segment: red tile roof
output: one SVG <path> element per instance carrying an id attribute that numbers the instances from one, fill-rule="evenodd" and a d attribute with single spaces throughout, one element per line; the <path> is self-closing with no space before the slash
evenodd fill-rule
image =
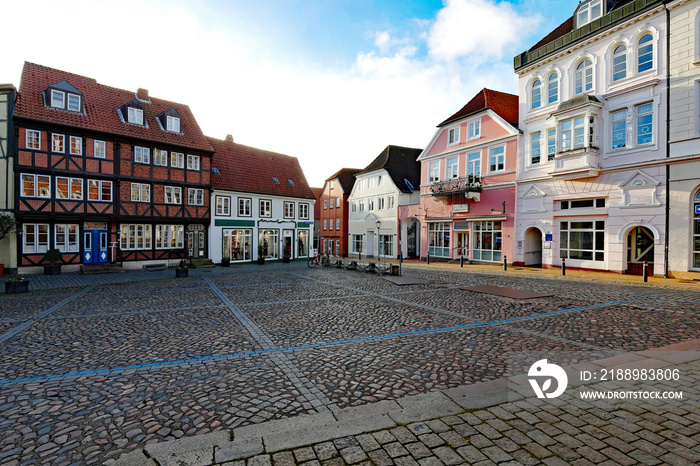
<path id="1" fill-rule="evenodd" d="M 27 62 L 25 62 L 20 83 L 19 94 L 14 114 L 17 117 L 64 125 L 156 142 L 212 152 L 210 146 L 188 106 L 150 97 L 150 103 L 141 101 L 147 126 L 129 124 L 122 121 L 117 110 L 135 98 L 135 92 L 115 88 L 100 84 L 94 79 Z M 50 108 L 45 104 L 44 93 L 48 87 L 64 80 L 83 94 L 84 114 Z M 162 129 L 156 117 L 171 109 L 175 109 L 181 118 L 181 133 L 175 133 Z"/>
<path id="2" fill-rule="evenodd" d="M 322 187 L 310 187 L 311 190 L 316 200 L 316 202 L 314 206 L 314 218 L 316 219 L 320 219 L 321 215 L 321 205 L 320 198 L 323 192 L 324 188 Z"/>
<path id="3" fill-rule="evenodd" d="M 519 96 L 484 88 L 475 96 L 460 110 L 438 125 L 440 127 L 448 124 L 454 121 L 477 113 L 486 109 L 491 109 L 504 119 L 504 120 L 516 128 L 518 125 L 518 102 Z"/>
<path id="4" fill-rule="evenodd" d="M 220 174 L 213 173 L 211 180 L 213 188 L 243 192 L 308 199 L 316 199 L 307 182 L 297 158 L 235 143 L 231 140 L 223 140 L 207 137 L 211 146 L 215 151 L 212 162 L 212 167 L 219 170 Z M 277 184 L 273 178 L 278 179 Z"/>

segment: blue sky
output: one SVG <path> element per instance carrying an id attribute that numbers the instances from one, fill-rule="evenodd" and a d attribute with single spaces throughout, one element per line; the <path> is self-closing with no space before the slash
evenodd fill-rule
<path id="1" fill-rule="evenodd" d="M 573 14 L 577 0 L 527 0 L 519 2 L 495 2 L 491 0 L 400 1 L 338 0 L 269 0 L 245 1 L 123 0 L 115 3 L 84 0 L 23 0 L 5 6 L 5 18 L 20 18 L 6 23 L 4 34 L 20 45 L 6 49 L 0 81 L 18 85 L 24 60 L 95 78 L 104 84 L 124 89 L 148 88 L 152 96 L 188 104 L 206 135 L 222 138 L 231 133 L 237 142 L 298 157 L 311 186 L 322 186 L 323 180 L 342 167 L 364 168 L 389 144 L 425 148 L 435 132 L 435 126 L 460 108 L 483 87 L 517 94 L 517 80 L 511 60 Z"/>

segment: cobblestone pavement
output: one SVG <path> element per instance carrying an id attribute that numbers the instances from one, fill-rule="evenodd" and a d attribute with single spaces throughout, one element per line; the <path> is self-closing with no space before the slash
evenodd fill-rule
<path id="1" fill-rule="evenodd" d="M 525 371 L 538 358 L 567 366 L 700 339 L 700 294 L 695 286 L 641 286 L 569 277 L 499 273 L 444 267 L 406 266 L 403 273 L 429 280 L 428 284 L 400 287 L 371 274 L 327 268 L 309 269 L 302 263 L 192 270 L 188 279 L 172 279 L 172 271 L 89 277 L 67 274 L 56 282 L 37 276 L 28 295 L 0 295 L 0 464 L 103 464 L 149 445 L 211 433 L 224 435 L 234 429 L 311 414 L 328 416 L 349 409 L 369 407 L 486 382 Z M 359 462 L 421 464 L 511 460 L 523 462 L 593 460 L 647 462 L 631 454 L 637 450 L 669 464 L 698 450 L 700 418 L 696 399 L 662 411 L 648 407 L 583 408 L 573 401 L 556 407 L 565 422 L 539 418 L 553 411 L 526 401 L 385 429 L 378 427 L 373 435 L 354 435 L 306 448 L 250 457 L 249 464 L 328 461 L 332 464 Z M 550 297 L 520 300 L 476 293 L 459 288 L 485 284 L 549 293 Z M 688 379 L 698 380 L 698 363 L 687 363 Z M 608 431 L 624 421 L 642 428 L 619 427 L 629 433 Z M 571 437 L 580 443 L 575 458 L 563 448 L 573 448 Z M 580 454 L 584 446 L 603 456 Z M 664 447 L 664 453 L 649 449 L 645 443 Z M 624 451 L 635 442 L 644 446 Z"/>

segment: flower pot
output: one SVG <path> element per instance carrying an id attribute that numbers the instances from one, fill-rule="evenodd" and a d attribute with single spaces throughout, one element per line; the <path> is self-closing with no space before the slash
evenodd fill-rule
<path id="1" fill-rule="evenodd" d="M 27 292 L 29 287 L 29 280 L 24 280 L 20 281 L 5 281 L 5 294 L 15 294 Z"/>
<path id="2" fill-rule="evenodd" d="M 175 269 L 176 273 L 176 278 L 183 278 L 188 277 L 188 275 L 189 269 L 185 268 L 184 269 L 180 268 L 177 268 Z"/>
<path id="3" fill-rule="evenodd" d="M 44 275 L 57 275 L 61 274 L 61 264 L 53 264 L 49 265 L 44 265 Z"/>
<path id="4" fill-rule="evenodd" d="M 264 265 L 265 261 L 265 258 L 264 257 L 261 257 L 257 258 L 257 264 L 260 265 Z"/>
<path id="5" fill-rule="evenodd" d="M 283 259 L 283 263 L 289 263 L 290 261 L 290 257 L 284 256 Z"/>
<path id="6" fill-rule="evenodd" d="M 222 258 L 221 265 L 223 267 L 229 267 L 230 265 L 230 259 L 228 258 L 224 258 L 223 260 Z"/>

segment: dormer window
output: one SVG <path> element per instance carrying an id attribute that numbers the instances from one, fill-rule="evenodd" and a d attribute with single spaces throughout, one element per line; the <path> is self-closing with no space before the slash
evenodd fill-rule
<path id="1" fill-rule="evenodd" d="M 168 116 L 166 116 L 166 130 L 168 131 L 180 133 L 180 118 L 176 117 Z"/>
<path id="2" fill-rule="evenodd" d="M 577 28 L 589 23 L 602 16 L 603 14 L 603 7 L 602 0 L 592 0 L 592 1 L 579 5 L 578 10 L 576 16 L 576 24 Z"/>
<path id="3" fill-rule="evenodd" d="M 61 108 L 61 109 L 65 108 L 65 93 L 60 91 L 55 90 L 51 90 L 51 107 L 57 108 Z"/>
<path id="4" fill-rule="evenodd" d="M 68 93 L 53 89 L 51 91 L 51 108 L 64 109 L 75 112 L 79 112 L 81 108 L 80 101 L 80 96 L 75 94 Z"/>
<path id="5" fill-rule="evenodd" d="M 143 110 L 137 108 L 129 107 L 127 111 L 128 115 L 128 122 L 134 124 L 143 125 Z"/>
<path id="6" fill-rule="evenodd" d="M 71 94 L 69 93 L 67 96 L 68 107 L 66 108 L 70 111 L 76 112 L 80 112 L 81 108 L 81 103 L 80 101 L 81 99 L 79 95 Z"/>

